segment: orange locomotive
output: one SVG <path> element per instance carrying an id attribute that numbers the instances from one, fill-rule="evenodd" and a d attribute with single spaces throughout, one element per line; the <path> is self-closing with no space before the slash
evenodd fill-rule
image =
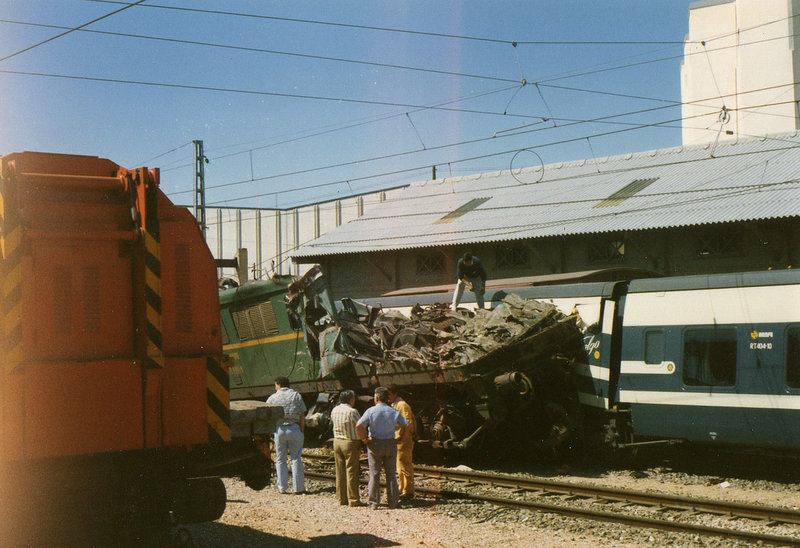
<path id="1" fill-rule="evenodd" d="M 219 475 L 241 475 L 263 485 L 269 473 L 267 458 L 246 439 L 243 445 L 230 442 L 228 373 L 222 355 L 215 263 L 191 213 L 173 205 L 158 188 L 159 170 L 122 168 L 108 160 L 92 157 L 24 152 L 0 157 L 0 267 L 2 336 L 0 340 L 0 496 L 1 503 L 0 545 L 167 542 L 170 522 L 204 521 L 219 518 L 225 506 L 225 490 Z"/>

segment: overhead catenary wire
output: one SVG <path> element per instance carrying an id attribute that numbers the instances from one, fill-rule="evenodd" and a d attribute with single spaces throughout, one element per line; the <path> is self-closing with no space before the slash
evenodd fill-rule
<path id="1" fill-rule="evenodd" d="M 474 78 L 495 79 L 503 81 L 514 82 L 519 80 L 499 78 L 483 75 L 476 75 L 416 67 L 368 62 L 368 61 L 309 55 L 295 52 L 287 52 L 205 42 L 193 41 L 106 31 L 93 30 L 77 27 L 68 31 L 80 30 L 84 32 L 132 37 L 144 39 L 160 40 L 199 45 L 228 48 L 279 54 L 372 65 L 440 73 Z M 665 42 L 637 41 L 609 42 L 583 41 L 556 41 L 552 42 L 532 41 L 497 40 L 497 41 L 510 44 L 516 48 L 516 44 L 553 44 L 557 45 L 574 44 L 648 44 Z M 232 12 L 219 12 L 212 10 L 200 10 L 188 8 L 175 8 L 168 6 L 146 5 L 142 7 L 158 7 L 166 9 L 179 9 L 183 11 L 196 11 L 212 13 L 235 14 Z M 745 43 L 739 43 L 728 46 L 723 46 L 718 50 L 737 47 L 785 38 L 781 36 Z M 1 22 L 17 24 L 56 28 L 70 28 L 61 26 L 6 20 Z M 786 20 L 796 16 L 791 16 L 742 29 L 736 32 L 743 32 Z M 125 4 L 125 9 L 137 5 L 145 0 L 132 4 L 121 2 L 112 2 L 105 0 L 92 0 L 100 2 Z M 556 79 L 576 77 L 596 73 L 593 71 L 558 77 Z M 601 70 L 615 70 L 640 65 L 640 63 L 600 69 Z M 678 58 L 683 56 L 672 56 L 665 58 L 641 62 L 647 63 Z M 709 41 L 722 38 L 736 33 L 729 33 L 706 40 Z M 268 16 L 256 16 L 260 18 L 293 20 L 288 18 L 275 18 Z M 541 85 L 554 79 L 540 79 L 537 83 Z M 687 41 L 669 43 L 680 44 L 691 43 Z M 393 30 L 403 32 L 396 29 L 387 29 L 383 30 Z M 704 45 L 706 41 L 698 41 Z"/>
<path id="2" fill-rule="evenodd" d="M 607 68 L 605 69 L 599 69 L 599 71 L 611 70 L 615 70 L 639 65 L 643 63 L 647 63 L 678 58 L 679 56 L 672 56 L 674 57 L 665 58 L 649 61 L 643 61 L 645 62 Z M 569 78 L 596 73 L 598 71 L 591 71 L 589 72 L 574 74 L 569 74 L 565 76 L 544 80 L 540 80 L 536 83 L 540 85 L 546 82 L 565 78 Z M 431 71 L 431 69 L 423 69 L 416 67 L 405 67 L 397 65 L 394 68 L 405 68 L 411 70 L 416 70 Z M 462 74 L 460 73 L 449 73 L 451 74 L 471 77 L 484 78 L 483 76 Z M 737 44 L 732 46 L 726 46 L 719 49 L 724 49 L 730 47 L 737 47 L 746 44 Z M 338 59 L 342 61 L 368 63 L 368 62 Z M 523 43 L 525 42 L 505 41 L 513 45 L 519 43 Z M 294 54 L 290 52 L 273 52 L 278 53 Z M 124 35 L 123 33 L 108 33 L 111 34 L 117 34 Z M 769 38 L 768 40 L 773 40 L 778 38 Z M 213 45 L 215 44 L 205 43 L 205 45 Z M 504 79 L 508 81 L 515 81 L 510 79 Z M 787 18 L 774 21 L 778 22 Z M 190 41 L 183 41 L 189 43 L 193 43 Z M 160 38 L 151 37 L 155 39 L 162 39 Z M 754 43 L 758 43 L 762 41 L 752 42 Z M 221 47 L 226 47 L 222 45 L 217 45 Z M 764 23 L 766 24 L 756 26 L 762 26 L 769 23 Z M 129 35 L 132 36 L 139 36 L 141 35 Z M 246 50 L 250 48 L 242 48 Z M 332 60 L 336 58 L 328 58 Z M 93 30 L 88 32 L 94 32 Z M 141 36 L 144 38 L 148 37 Z M 490 77 L 484 77 L 487 78 L 492 78 Z"/>
<path id="3" fill-rule="evenodd" d="M 718 93 L 720 99 L 722 103 L 721 108 L 722 106 L 723 111 L 727 110 L 722 91 L 717 80 L 711 60 L 707 50 L 705 40 L 700 44 L 702 44 L 706 59 L 709 67 L 709 71 L 712 77 L 712 81 L 713 81 Z"/>
<path id="4" fill-rule="evenodd" d="M 148 35 L 89 29 L 73 29 L 92 34 L 122 37 L 181 44 L 233 50 L 256 53 L 261 53 L 334 62 L 354 64 L 384 68 L 388 68 L 433 74 L 514 83 L 518 83 L 520 79 L 513 79 L 473 74 L 396 64 L 375 62 L 370 61 L 309 54 L 270 49 L 241 46 L 211 42 L 163 37 Z M 0 23 L 15 24 L 58 29 L 67 28 L 62 26 L 37 23 L 33 23 L 2 19 Z"/>
<path id="5" fill-rule="evenodd" d="M 0 70 L 0 73 L 83 81 L 133 85 L 151 87 L 158 87 L 230 93 L 248 95 L 265 96 L 345 103 L 351 103 L 384 106 L 402 107 L 416 109 L 439 110 L 461 113 L 528 118 L 539 118 L 535 116 L 521 114 L 505 114 L 497 112 L 453 108 L 441 106 L 427 106 L 416 104 L 328 96 L 285 93 L 261 90 L 253 90 L 173 83 L 98 77 L 13 70 Z"/>
<path id="6" fill-rule="evenodd" d="M 522 82 L 522 86 L 537 84 L 543 86 L 548 82 L 568 78 L 572 78 L 594 74 L 598 72 L 628 68 L 646 64 L 683 58 L 687 55 L 696 55 L 704 52 L 699 52 L 659 58 L 635 63 L 610 67 L 584 72 L 568 73 L 564 75 L 543 78 L 534 82 L 526 80 L 523 75 L 522 80 L 440 70 L 435 69 L 351 59 L 340 58 L 266 49 L 181 39 L 89 29 L 78 29 L 82 32 L 134 38 L 238 50 L 309 58 L 313 59 L 340 62 L 424 72 L 454 76 L 508 82 Z M 731 48 L 757 44 L 768 41 L 783 39 L 787 36 L 778 36 L 750 42 L 724 46 L 706 51 L 714 52 Z M 2 19 L 2 23 L 61 29 L 69 27 Z M 597 94 L 603 91 L 592 91 Z"/>
<path id="7" fill-rule="evenodd" d="M 338 185 L 355 180 L 361 180 L 393 175 L 404 173 L 411 173 L 428 169 L 428 165 L 397 171 L 384 173 L 342 181 L 337 181 L 294 188 L 291 191 L 311 190 L 326 187 Z M 284 190 L 265 193 L 248 197 L 222 200 L 218 202 L 211 202 L 214 204 L 227 203 L 231 201 L 239 201 L 245 199 L 257 198 L 271 196 L 275 196 L 288 192 Z M 519 151 L 517 149 L 501 152 L 501 153 L 486 155 L 479 157 L 461 159 L 448 162 L 452 173 L 452 163 L 463 162 L 510 153 Z M 657 125 L 663 125 L 668 123 L 685 120 L 687 118 L 679 118 L 668 121 L 660 122 L 656 124 L 635 124 L 632 129 L 639 129 L 643 127 L 651 127 Z M 538 145 L 537 148 L 555 144 L 562 144 L 566 142 L 574 142 L 588 137 L 584 136 L 572 139 Z M 222 186 L 228 186 L 250 182 L 252 181 L 241 181 L 234 183 L 228 183 L 209 188 L 218 188 Z M 760 108 L 768 105 L 754 105 L 747 108 Z M 365 159 L 350 163 L 358 163 L 366 161 Z M 310 168 L 313 171 L 323 168 Z M 173 194 L 173 195 L 186 193 L 187 191 Z M 781 141 L 781 139 L 769 138 L 773 140 Z M 309 170 L 301 170 L 302 173 Z M 594 137 L 604 136 L 601 134 Z M 697 114 L 695 117 L 702 116 Z M 612 134 L 618 132 L 610 132 Z M 397 189 L 397 186 L 392 187 Z M 298 174 L 296 172 L 291 174 Z"/>
<path id="8" fill-rule="evenodd" d="M 472 36 L 386 27 L 375 26 L 307 19 L 274 16 L 227 11 L 160 5 L 151 3 L 142 7 L 238 17 L 279 21 L 367 30 L 444 38 L 513 45 L 647 45 L 684 44 L 683 41 L 650 40 L 646 41 L 624 41 L 620 40 L 608 41 L 552 41 L 514 40 Z M 118 0 L 89 0 L 95 2 L 113 4 L 128 4 Z"/>
<path id="9" fill-rule="evenodd" d="M 342 184 L 346 182 L 366 180 L 381 177 L 418 172 L 429 169 L 428 165 L 408 168 L 377 174 L 369 175 L 342 180 L 317 184 L 290 190 L 310 190 Z M 274 191 L 242 197 L 231 198 L 223 200 L 209 202 L 208 205 L 215 205 L 284 194 L 288 191 Z M 460 163 L 515 153 L 520 149 L 512 149 L 499 152 L 454 160 L 449 163 Z M 536 146 L 535 148 L 540 148 L 584 140 L 587 136 L 581 136 Z M 638 126 L 633 128 L 627 128 L 592 136 L 601 137 L 643 128 Z M 794 145 L 776 150 L 781 151 L 793 149 L 800 147 L 799 145 L 792 141 L 788 141 Z M 669 121 L 646 125 L 653 126 L 683 120 L 679 118 Z M 708 159 L 700 158 L 692 161 L 683 160 L 679 163 L 686 163 Z M 618 173 L 626 170 L 608 170 L 604 173 Z M 560 180 L 556 178 L 544 182 L 549 183 Z M 673 163 L 665 163 L 658 166 L 673 165 Z M 628 169 L 632 171 L 641 169 L 640 167 Z M 783 140 L 770 138 L 770 140 L 783 141 Z M 580 176 L 571 176 L 571 178 L 580 178 Z M 485 189 L 492 190 L 492 186 Z M 379 191 L 379 188 L 371 192 Z M 752 153 L 741 153 L 744 155 Z"/>
<path id="10" fill-rule="evenodd" d="M 606 92 L 598 90 L 589 90 L 577 88 L 571 88 L 564 86 L 556 86 L 551 84 L 547 84 L 542 82 L 536 82 L 537 90 L 541 97 L 541 90 L 538 88 L 541 86 L 548 86 L 560 89 L 572 89 L 575 91 L 583 91 L 589 93 L 593 93 L 609 95 L 624 96 L 629 96 L 633 98 L 637 98 L 649 100 L 661 100 L 663 99 L 652 98 L 622 94 L 610 92 Z M 6 20 L 2 20 L 6 22 L 17 23 L 19 22 L 15 22 Z M 504 115 L 507 114 L 507 106 L 503 113 Z M 116 34 L 127 35 L 122 33 L 107 33 L 110 34 Z M 103 31 L 86 31 L 89 32 L 99 32 L 104 33 Z M 529 83 L 523 81 L 523 86 Z M 766 40 L 772 40 L 777 38 L 771 38 Z M 31 24 L 29 23 L 19 23 L 20 24 Z M 572 75 L 568 77 L 578 76 L 576 75 Z M 131 36 L 140 36 L 138 35 L 128 35 Z M 746 44 L 737 44 L 740 45 L 748 45 Z M 736 47 L 734 46 L 725 46 L 728 47 Z M 420 70 L 428 70 L 426 69 L 417 69 Z M 48 25 L 42 25 L 45 26 L 50 26 Z M 414 68 L 412 67 L 406 67 L 409 68 Z"/>
<path id="11" fill-rule="evenodd" d="M 138 162 L 145 165 L 155 160 L 177 151 L 182 149 L 192 144 L 191 142 L 187 142 L 183 144 L 173 148 L 165 152 L 161 153 L 142 162 Z"/>
<path id="12" fill-rule="evenodd" d="M 253 180 L 247 180 L 206 186 L 210 189 L 234 186 L 255 181 L 260 181 L 293 175 L 305 174 L 310 172 L 342 167 L 398 157 L 421 152 L 420 150 L 415 150 L 361 159 L 313 168 L 307 168 L 290 172 L 261 177 Z M 644 127 L 639 123 L 613 122 L 606 121 L 611 118 L 626 116 L 659 110 L 666 107 L 655 107 L 650 109 L 644 109 L 636 111 L 609 115 L 588 120 L 561 119 L 570 123 L 560 126 L 561 128 L 584 123 L 613 123 L 633 126 L 637 128 Z M 477 143 L 496 139 L 498 137 L 510 135 L 517 135 L 532 132 L 528 130 L 512 134 L 498 132 L 489 137 L 485 137 L 432 147 L 425 151 L 429 152 L 434 150 Z M 293 190 L 307 190 L 312 187 L 301 187 Z M 540 124 L 547 118 L 543 118 L 534 125 Z M 679 102 L 669 106 L 680 106 Z M 512 152 L 518 150 L 513 148 Z M 413 169 L 424 169 L 421 167 Z M 682 119 L 675 119 L 676 122 Z M 340 182 L 330 184 L 340 184 Z M 530 127 L 529 125 L 523 127 Z"/>
<path id="13" fill-rule="evenodd" d="M 422 151 L 418 150 L 396 153 L 370 158 L 366 158 L 314 168 L 307 168 L 286 173 L 262 177 L 252 180 L 246 180 L 207 186 L 207 189 L 221 188 L 293 175 L 305 174 L 310 172 L 343 167 L 402 156 Z M 623 124 L 633 126 L 620 130 L 592 135 L 592 137 L 599 137 L 617 134 L 621 132 L 667 124 L 705 116 L 701 114 L 688 117 L 682 117 L 656 123 L 641 124 L 635 123 L 613 122 L 619 124 Z M 574 121 L 559 127 L 563 128 L 573 125 L 591 122 L 600 123 L 609 123 L 608 119 L 616 117 L 626 116 L 659 110 L 680 105 L 680 104 L 650 108 L 632 112 L 610 115 L 590 120 Z M 461 146 L 491 140 L 496 137 L 492 136 L 432 147 L 426 150 L 428 152 L 450 147 Z M 430 167 L 426 165 L 398 171 L 393 171 L 365 177 L 353 178 L 347 180 L 352 181 L 391 175 L 412 171 L 418 171 Z M 453 163 L 459 163 L 517 152 L 516 148 L 496 153 L 449 161 Z M 579 141 L 587 138 L 587 135 L 535 145 L 539 148 Z M 309 190 L 322 187 L 343 184 L 343 180 L 295 188 L 290 191 Z M 239 198 L 237 200 L 276 195 L 287 191 L 277 191 Z M 552 128 L 548 127 L 540 129 L 529 129 L 515 133 L 508 133 L 501 136 L 513 136 Z M 796 85 L 794 83 L 770 87 L 743 93 L 753 93 L 783 86 Z M 771 105 L 754 105 L 746 108 L 753 109 Z"/>
<path id="14" fill-rule="evenodd" d="M 132 3 L 128 3 L 123 7 L 75 27 L 70 28 L 59 34 L 15 52 L 0 58 L 0 63 L 21 54 L 58 39 L 66 35 L 80 30 L 89 25 L 110 17 L 130 8 L 140 5 L 147 0 L 139 0 Z"/>
<path id="15" fill-rule="evenodd" d="M 541 84 L 543 86 L 547 84 Z M 537 123 L 538 123 L 538 122 L 537 121 Z"/>
<path id="16" fill-rule="evenodd" d="M 420 112 L 425 110 L 429 107 L 422 107 L 417 109 L 379 116 L 353 123 L 349 123 L 320 131 L 313 131 L 306 135 L 274 142 L 261 146 L 222 155 L 215 156 L 210 158 L 211 161 L 215 161 L 277 146 L 327 134 L 342 130 L 388 120 L 395 118 L 404 116 L 408 113 Z M 436 103 L 432 106 L 438 106 L 476 99 L 512 89 L 517 86 L 508 86 L 501 88 L 487 91 Z M 189 167 L 194 163 L 187 163 L 182 165 L 173 167 L 162 171 L 162 172 Z M 214 150 L 218 150 L 230 147 L 222 147 Z"/>
<path id="17" fill-rule="evenodd" d="M 680 104 L 679 102 L 672 100 L 635 95 L 580 88 L 550 84 L 539 84 L 543 87 L 550 87 L 556 89 L 575 91 L 587 93 L 600 94 L 614 96 L 635 98 L 639 99 L 657 101 L 675 104 Z M 237 154 L 252 153 L 253 149 L 233 153 L 222 157 L 232 156 Z M 299 137 L 295 139 L 271 144 L 265 146 L 273 146 L 299 139 L 308 138 L 306 137 Z M 178 169 L 192 164 L 186 164 L 171 169 Z M 782 116 L 778 114 L 769 113 L 774 116 Z M 324 134 L 328 132 L 322 132 L 314 135 Z M 382 117 L 378 119 L 385 119 L 389 117 Z M 390 115 L 393 116 L 398 116 L 403 114 Z M 535 122 L 536 125 L 541 122 Z M 344 126 L 348 128 L 353 126 Z M 338 129 L 328 130 L 335 131 Z M 520 87 L 515 94 L 519 91 Z M 368 121 L 365 123 L 371 123 Z"/>
<path id="18" fill-rule="evenodd" d="M 642 96 L 635 96 L 627 94 L 619 94 L 611 92 L 606 92 L 598 90 L 592 90 L 576 88 L 570 88 L 566 86 L 557 86 L 550 84 L 539 83 L 535 83 L 537 87 L 540 97 L 542 96 L 539 86 L 548 86 L 560 89 L 572 89 L 576 91 L 581 91 L 589 93 L 595 93 L 611 95 L 624 96 L 636 97 L 641 99 L 667 101 L 662 99 L 644 97 Z M 502 114 L 508 114 L 506 108 Z M 549 106 L 545 101 L 545 104 L 549 110 Z M 425 70 L 424 68 L 419 70 Z M 178 167 L 184 167 L 183 165 Z M 542 97 L 543 101 L 545 99 Z M 518 88 L 518 90 L 522 88 Z M 552 118 L 552 114 L 550 117 Z"/>

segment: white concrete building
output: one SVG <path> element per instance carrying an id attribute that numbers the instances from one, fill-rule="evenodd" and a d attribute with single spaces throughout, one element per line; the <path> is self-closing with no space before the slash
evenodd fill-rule
<path id="1" fill-rule="evenodd" d="M 266 278 L 274 274 L 300 275 L 305 269 L 289 260 L 290 255 L 300 246 L 339 226 L 362 216 L 373 207 L 392 197 L 405 187 L 401 186 L 385 190 L 284 209 L 257 208 L 215 207 L 207 208 L 206 213 L 207 224 L 206 241 L 216 259 L 234 259 L 240 249 L 247 249 L 247 263 L 248 279 Z M 234 269 L 226 268 L 224 273 L 220 271 L 220 276 L 236 277 Z"/>
<path id="2" fill-rule="evenodd" d="M 796 49 L 800 35 L 800 0 L 707 0 L 691 4 L 689 11 L 689 33 L 686 37 L 681 71 L 683 144 L 687 145 L 795 131 L 800 127 L 798 112 L 800 61 Z"/>

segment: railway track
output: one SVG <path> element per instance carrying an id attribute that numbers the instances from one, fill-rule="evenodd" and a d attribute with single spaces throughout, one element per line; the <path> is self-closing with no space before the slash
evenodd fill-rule
<path id="1" fill-rule="evenodd" d="M 460 483 L 465 489 L 448 489 L 425 487 L 416 488 L 417 494 L 442 499 L 466 499 L 483 502 L 503 507 L 553 513 L 565 516 L 696 535 L 713 536 L 750 542 L 758 542 L 781 546 L 800 546 L 800 511 L 796 510 L 708 499 L 699 499 L 680 496 L 565 482 L 539 478 L 529 478 L 482 472 L 457 470 L 415 465 L 415 474 L 423 484 L 438 480 Z M 746 528 L 754 520 L 774 526 L 783 526 L 791 531 L 787 535 L 767 534 Z M 737 524 L 737 528 L 714 526 L 698 523 L 699 517 L 710 515 L 723 516 L 727 524 Z M 333 474 L 308 470 L 305 476 L 326 481 L 336 481 Z M 332 465 L 333 458 L 303 455 L 321 466 Z"/>

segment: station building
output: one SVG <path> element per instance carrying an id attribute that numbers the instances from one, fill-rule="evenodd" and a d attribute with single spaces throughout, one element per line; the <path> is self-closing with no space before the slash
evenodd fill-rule
<path id="1" fill-rule="evenodd" d="M 518 170 L 424 181 L 408 186 L 351 221 L 325 233 L 290 254 L 297 264 L 321 263 L 336 297 L 368 297 L 413 287 L 454 284 L 457 259 L 467 250 L 482 259 L 491 279 L 538 277 L 540 281 L 589 278 L 593 272 L 610 268 L 644 270 L 664 276 L 793 268 L 800 261 L 800 133 L 789 133 L 765 137 L 695 145 L 544 165 Z"/>

